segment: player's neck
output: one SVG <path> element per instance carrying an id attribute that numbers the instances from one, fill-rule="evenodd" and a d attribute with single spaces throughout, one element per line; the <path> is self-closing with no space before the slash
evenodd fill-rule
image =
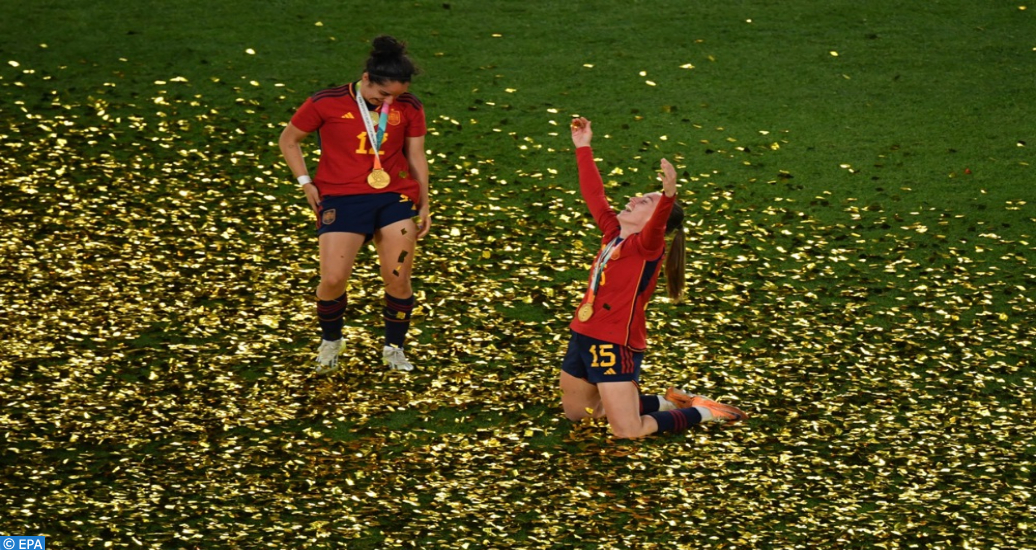
<path id="1" fill-rule="evenodd" d="M 624 224 L 620 224 L 620 232 L 619 236 L 621 239 L 625 239 L 631 235 L 638 233 L 642 230 L 642 227 L 630 227 Z"/>

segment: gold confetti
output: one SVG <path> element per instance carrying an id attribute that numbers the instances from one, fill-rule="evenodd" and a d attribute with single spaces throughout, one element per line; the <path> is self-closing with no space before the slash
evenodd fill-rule
<path id="1" fill-rule="evenodd" d="M 956 211 L 947 202 L 911 198 L 928 191 L 927 179 L 887 178 L 865 152 L 822 167 L 833 183 L 786 161 L 789 150 L 808 147 L 781 130 L 708 121 L 680 105 L 689 122 L 646 130 L 600 165 L 614 205 L 656 188 L 657 147 L 665 147 L 685 184 L 688 298 L 676 305 L 657 293 L 646 313 L 650 337 L 641 389 L 654 396 L 672 385 L 737 404 L 753 417 L 733 430 L 700 426 L 680 435 L 616 443 L 603 419 L 570 424 L 559 405 L 558 367 L 600 238 L 578 191 L 568 137 L 531 133 L 514 121 L 537 114 L 564 121 L 564 104 L 511 105 L 497 87 L 466 115 L 430 116 L 427 144 L 437 225 L 412 256 L 399 253 L 396 274 L 415 256 L 412 323 L 406 351 L 418 368 L 404 378 L 382 370 L 383 270 L 371 246 L 362 249 L 349 282 L 344 351 L 337 374 L 312 376 L 318 333 L 312 296 L 320 275 L 312 211 L 270 151 L 279 129 L 271 113 L 289 113 L 298 100 L 257 75 L 149 74 L 136 80 L 98 70 L 97 85 L 73 94 L 23 92 L 30 59 L 2 66 L 1 186 L 0 408 L 6 524 L 11 532 L 49 534 L 57 544 L 123 548 L 209 547 L 504 548 L 598 547 L 689 548 L 1027 548 L 1032 540 L 1033 396 L 1032 197 L 1004 196 L 974 158 L 961 190 L 987 208 Z M 202 86 L 236 88 L 234 109 L 209 99 Z M 723 168 L 743 160 L 754 163 L 759 179 L 742 181 Z M 513 144 L 515 159 L 494 158 L 483 135 Z M 863 195 L 863 186 L 886 186 L 886 195 Z M 1002 166 L 1022 171 L 1022 154 Z"/>

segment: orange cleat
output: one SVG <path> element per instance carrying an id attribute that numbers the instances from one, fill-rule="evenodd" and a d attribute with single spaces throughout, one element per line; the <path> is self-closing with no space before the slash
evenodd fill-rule
<path id="1" fill-rule="evenodd" d="M 700 395 L 687 394 L 686 392 L 675 388 L 669 388 L 666 392 L 665 399 L 673 403 L 679 408 L 683 408 L 702 407 L 707 409 L 712 413 L 713 417 L 712 421 L 724 421 L 728 423 L 732 423 L 742 421 L 748 418 L 747 414 L 733 406 L 723 404 Z"/>
<path id="2" fill-rule="evenodd" d="M 698 396 L 697 395 L 689 394 L 679 389 L 671 387 L 665 391 L 664 399 L 671 402 L 678 408 L 690 408 L 695 406 L 691 404 L 693 398 Z"/>

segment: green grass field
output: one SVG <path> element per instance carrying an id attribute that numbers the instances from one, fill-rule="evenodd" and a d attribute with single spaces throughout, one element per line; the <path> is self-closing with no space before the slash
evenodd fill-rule
<path id="1" fill-rule="evenodd" d="M 1036 220 L 1031 110 L 1036 101 L 1036 6 L 997 2 L 687 1 L 453 2 L 64 2 L 4 2 L 0 47 L 0 535 L 46 535 L 51 548 L 402 548 L 1019 549 L 1036 547 L 1034 377 Z M 428 113 L 434 227 L 421 245 L 414 282 L 419 302 L 408 353 L 420 369 L 409 375 L 385 373 L 379 364 L 381 291 L 373 255 L 366 251 L 352 283 L 344 369 L 326 378 L 310 375 L 318 338 L 311 303 L 318 272 L 311 214 L 275 146 L 281 127 L 310 93 L 357 78 L 373 37 L 383 32 L 406 39 L 423 72 L 411 86 Z M 688 299 L 676 305 L 659 294 L 649 314 L 651 336 L 641 387 L 651 394 L 674 385 L 734 403 L 753 415 L 745 424 L 627 442 L 613 440 L 603 423 L 571 424 L 562 416 L 556 381 L 569 321 L 582 292 L 598 236 L 579 199 L 568 121 L 577 114 L 594 120 L 596 155 L 615 204 L 659 186 L 653 174 L 663 156 L 677 163 L 688 220 Z"/>

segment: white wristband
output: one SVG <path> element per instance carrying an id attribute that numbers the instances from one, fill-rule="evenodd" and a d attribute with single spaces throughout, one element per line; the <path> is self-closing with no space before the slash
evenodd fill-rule
<path id="1" fill-rule="evenodd" d="M 298 176 L 297 180 L 300 186 L 304 186 L 304 185 L 312 183 L 312 178 L 308 175 L 300 175 L 302 176 Z"/>

